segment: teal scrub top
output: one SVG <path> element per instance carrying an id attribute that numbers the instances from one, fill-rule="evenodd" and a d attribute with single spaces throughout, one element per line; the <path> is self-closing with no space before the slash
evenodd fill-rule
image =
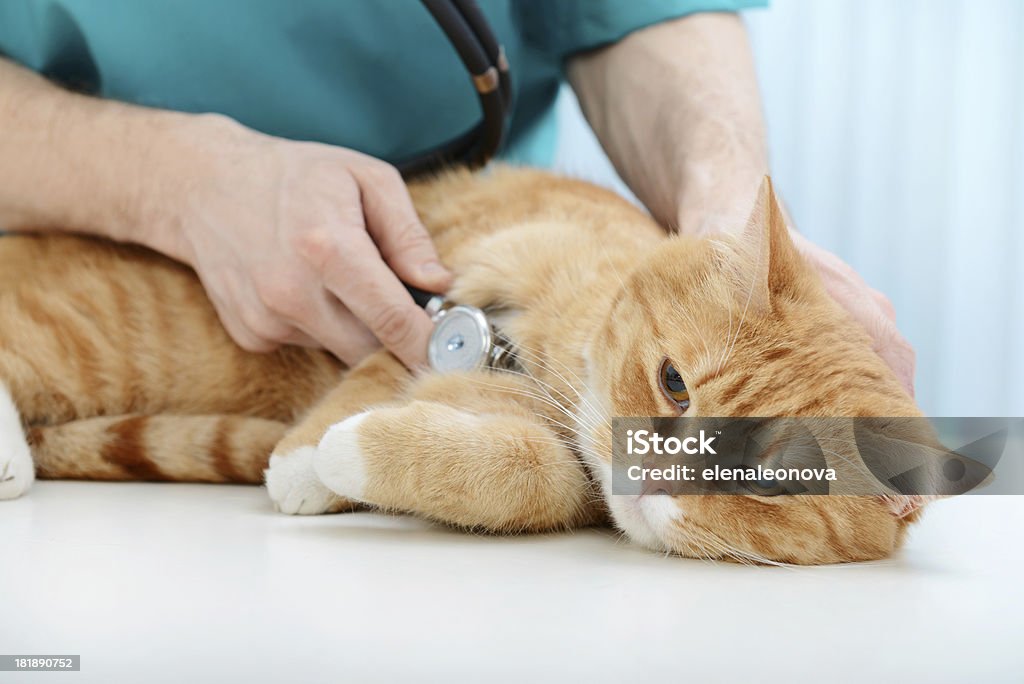
<path id="1" fill-rule="evenodd" d="M 341 145 L 392 161 L 431 149 L 472 127 L 481 117 L 477 97 L 466 71 L 444 34 L 418 0 L 1 0 L 0 5 L 0 53 L 72 89 L 127 102 L 180 111 L 223 113 L 250 127 L 275 136 Z M 509 56 L 515 95 L 507 159 L 545 166 L 554 154 L 554 120 L 550 113 L 563 75 L 562 68 L 566 56 L 619 40 L 633 30 L 698 11 L 731 11 L 762 4 L 764 0 L 480 0 L 479 4 Z"/>

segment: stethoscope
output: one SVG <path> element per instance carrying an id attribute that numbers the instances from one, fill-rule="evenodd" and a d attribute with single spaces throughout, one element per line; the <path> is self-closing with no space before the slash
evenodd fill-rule
<path id="1" fill-rule="evenodd" d="M 511 85 L 508 62 L 503 48 L 474 0 L 421 0 L 448 37 L 466 68 L 478 95 L 484 119 L 471 130 L 426 154 L 396 164 L 404 177 L 409 178 L 455 164 L 465 165 L 474 168 L 483 166 L 499 150 L 507 129 L 511 106 Z M 516 367 L 516 356 L 510 343 L 490 324 L 484 311 L 475 307 L 452 302 L 443 296 L 406 285 L 413 298 L 432 318 L 434 325 L 427 352 L 429 364 L 434 371 L 442 373 L 483 369 L 512 369 Z"/>
<path id="2" fill-rule="evenodd" d="M 454 47 L 466 69 L 478 96 L 483 116 L 482 121 L 470 130 L 427 153 L 400 161 L 396 165 L 405 178 L 409 178 L 455 164 L 465 165 L 473 168 L 482 167 L 500 148 L 506 133 L 512 107 L 512 94 L 509 64 L 504 50 L 477 4 L 474 0 L 421 0 Z"/>
<path id="3" fill-rule="evenodd" d="M 515 350 L 511 342 L 491 325 L 484 311 L 476 307 L 454 303 L 442 296 L 406 285 L 414 299 L 431 317 L 435 326 L 428 342 L 427 357 L 432 370 L 441 373 L 487 369 L 498 370 L 515 370 L 519 368 Z"/>

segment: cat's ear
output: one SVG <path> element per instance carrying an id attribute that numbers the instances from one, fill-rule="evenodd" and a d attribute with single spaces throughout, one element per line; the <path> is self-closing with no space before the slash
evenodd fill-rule
<path id="1" fill-rule="evenodd" d="M 760 185 L 755 203 L 740 241 L 740 248 L 744 257 L 750 305 L 755 308 L 767 307 L 772 297 L 791 291 L 803 272 L 801 259 L 790 237 L 783 212 L 774 193 L 771 179 L 766 175 Z"/>

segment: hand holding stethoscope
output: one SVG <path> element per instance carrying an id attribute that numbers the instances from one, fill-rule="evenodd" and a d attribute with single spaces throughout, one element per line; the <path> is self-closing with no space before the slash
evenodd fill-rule
<path id="1" fill-rule="evenodd" d="M 508 64 L 503 47 L 499 44 L 482 13 L 473 0 L 422 0 L 454 46 L 467 69 L 480 100 L 484 120 L 471 130 L 428 154 L 401 162 L 397 166 L 406 178 L 454 164 L 463 164 L 472 167 L 483 166 L 499 149 L 506 131 L 511 104 L 511 84 Z M 445 297 L 406 285 L 414 300 L 431 316 L 435 326 L 428 344 L 428 361 L 435 372 L 469 371 L 484 368 L 511 368 L 515 361 L 513 350 L 492 327 L 483 311 L 475 307 L 451 303 Z"/>

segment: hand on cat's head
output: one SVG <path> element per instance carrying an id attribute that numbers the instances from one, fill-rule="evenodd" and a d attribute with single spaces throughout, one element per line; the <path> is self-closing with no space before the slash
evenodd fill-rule
<path id="1" fill-rule="evenodd" d="M 888 364 L 909 394 L 914 396 L 915 351 L 897 328 L 895 311 L 889 299 L 882 293 L 872 288 L 848 265 L 835 255 L 809 241 L 795 230 L 791 230 L 790 235 L 795 245 L 805 259 L 816 268 L 828 293 L 866 330 L 872 339 L 874 351 Z"/>
<path id="2" fill-rule="evenodd" d="M 678 237 L 663 242 L 630 276 L 615 302 L 603 330 L 589 350 L 587 377 L 589 387 L 614 416 L 887 416 L 920 416 L 920 411 L 892 369 L 875 351 L 875 343 L 858 321 L 834 300 L 815 266 L 794 243 L 768 181 L 764 181 L 747 227 L 740 235 L 709 239 Z M 838 562 L 883 557 L 892 552 L 923 502 L 920 498 L 871 496 L 643 496 L 609 496 L 612 515 L 624 532 L 645 545 L 686 555 L 703 554 L 808 563 Z M 610 453 L 601 457 L 610 469 Z"/>
<path id="3" fill-rule="evenodd" d="M 594 360 L 618 387 L 640 382 L 657 389 L 658 366 L 668 357 L 690 388 L 692 405 L 704 415 L 903 415 L 918 412 L 902 379 L 878 351 L 875 335 L 898 336 L 877 321 L 864 321 L 832 296 L 837 279 L 851 284 L 856 275 L 838 260 L 822 259 L 836 275 L 831 284 L 821 274 L 819 264 L 795 244 L 769 180 L 765 178 L 747 225 L 740 234 L 703 239 L 680 236 L 664 242 L 632 273 L 592 351 Z M 850 387 L 843 372 L 858 368 L 876 378 L 870 389 L 887 397 L 840 391 Z M 642 401 L 628 401 L 620 415 L 658 415 L 663 397 L 656 392 Z M 722 396 L 709 390 L 729 378 L 744 381 Z M 873 307 L 891 308 L 858 279 Z M 822 399 L 833 380 L 840 381 L 827 402 Z M 645 360 L 623 367 L 621 356 L 629 354 L 630 361 Z M 776 370 L 771 382 L 763 374 Z"/>
<path id="4" fill-rule="evenodd" d="M 857 272 L 836 255 L 812 242 L 796 230 L 784 206 L 780 206 L 782 217 L 788 227 L 789 236 L 801 254 L 817 271 L 827 291 L 866 331 L 874 342 L 873 349 L 891 368 L 910 395 L 914 395 L 915 352 L 897 328 L 895 311 L 887 296 L 867 285 Z M 748 199 L 745 195 L 738 198 L 743 208 L 747 206 Z M 709 228 L 703 226 L 693 234 L 707 234 Z M 726 231 L 733 226 L 725 226 Z"/>

